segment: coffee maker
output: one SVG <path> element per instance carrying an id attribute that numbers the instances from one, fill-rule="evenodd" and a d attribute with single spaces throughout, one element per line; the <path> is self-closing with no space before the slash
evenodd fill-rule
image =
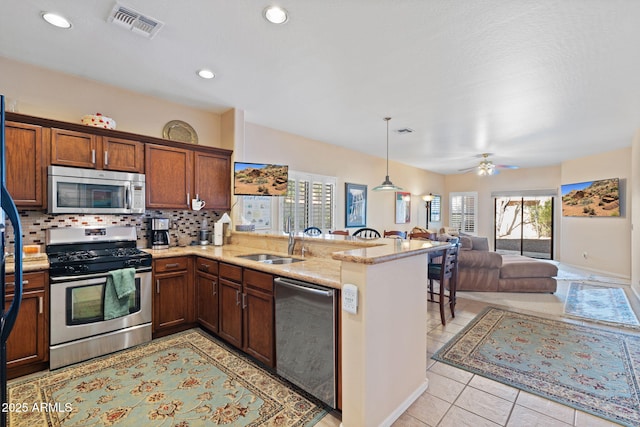
<path id="1" fill-rule="evenodd" d="M 150 218 L 149 237 L 149 244 L 151 248 L 155 250 L 162 249 L 168 249 L 170 240 L 169 227 L 169 218 Z"/>

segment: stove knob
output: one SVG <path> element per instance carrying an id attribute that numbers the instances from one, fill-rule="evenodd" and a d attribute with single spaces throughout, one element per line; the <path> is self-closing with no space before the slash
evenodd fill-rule
<path id="1" fill-rule="evenodd" d="M 68 266 L 64 266 L 64 271 L 67 273 L 73 273 L 75 272 L 75 268 L 72 266 L 66 265 Z"/>
<path id="2" fill-rule="evenodd" d="M 81 266 L 80 270 L 84 272 L 88 272 L 89 270 L 89 266 L 85 264 L 86 265 L 81 265 L 80 268 Z"/>
<path id="3" fill-rule="evenodd" d="M 131 266 L 140 265 L 140 260 L 138 259 L 129 259 L 125 261 L 125 265 L 129 267 Z"/>

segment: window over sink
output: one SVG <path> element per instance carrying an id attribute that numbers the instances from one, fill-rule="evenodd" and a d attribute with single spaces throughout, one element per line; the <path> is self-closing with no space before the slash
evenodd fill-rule
<path id="1" fill-rule="evenodd" d="M 288 216 L 293 217 L 294 230 L 303 230 L 308 227 L 317 227 L 324 231 L 335 228 L 336 192 L 337 177 L 333 177 L 293 171 L 289 170 L 289 177 L 287 195 L 281 199 L 279 210 L 282 230 L 284 229 Z"/>

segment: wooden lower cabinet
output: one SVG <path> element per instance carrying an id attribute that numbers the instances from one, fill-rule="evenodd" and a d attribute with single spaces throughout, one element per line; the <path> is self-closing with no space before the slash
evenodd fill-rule
<path id="1" fill-rule="evenodd" d="M 207 258 L 198 257 L 196 260 L 195 281 L 196 303 L 196 319 L 199 324 L 211 332 L 218 333 L 219 316 L 218 301 L 219 286 L 218 283 L 218 262 Z"/>
<path id="2" fill-rule="evenodd" d="M 275 367 L 274 309 L 273 290 L 273 275 L 224 263 L 220 263 L 219 270 L 219 336 L 231 344 L 268 366 Z"/>
<path id="3" fill-rule="evenodd" d="M 48 322 L 49 304 L 49 296 L 48 273 L 43 271 L 24 273 L 23 278 L 24 285 L 22 300 L 16 321 L 7 341 L 7 373 L 9 379 L 46 369 L 49 358 Z M 6 282 L 5 309 L 8 309 L 14 297 L 14 289 L 13 284 L 15 279 L 13 274 L 6 274 Z"/>
<path id="4" fill-rule="evenodd" d="M 224 263 L 220 263 L 219 268 L 219 336 L 231 344 L 238 348 L 242 348 L 243 344 L 242 339 L 242 323 L 243 321 L 241 299 L 242 299 L 242 267 L 237 266 Z"/>
<path id="5" fill-rule="evenodd" d="M 195 325 L 193 280 L 192 279 L 192 257 L 173 257 L 154 260 L 153 327 L 154 337 L 164 335 L 186 329 Z"/>
<path id="6" fill-rule="evenodd" d="M 244 325 L 243 350 L 250 355 L 271 367 L 275 367 L 275 327 L 274 316 L 275 310 L 273 288 L 273 275 L 253 270 L 245 269 L 243 281 L 243 321 Z"/>

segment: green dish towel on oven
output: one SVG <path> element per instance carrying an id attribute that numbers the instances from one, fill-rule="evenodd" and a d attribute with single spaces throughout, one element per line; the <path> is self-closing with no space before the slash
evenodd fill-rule
<path id="1" fill-rule="evenodd" d="M 124 316 L 129 314 L 129 296 L 136 291 L 135 282 L 135 268 L 127 268 L 125 269 L 115 270 L 110 272 L 105 285 L 104 307 L 104 320 L 112 319 Z"/>

